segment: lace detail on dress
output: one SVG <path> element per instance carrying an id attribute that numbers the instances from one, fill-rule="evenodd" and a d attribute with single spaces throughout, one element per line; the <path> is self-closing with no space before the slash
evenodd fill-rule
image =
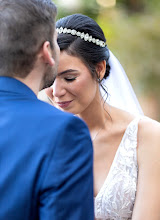
<path id="1" fill-rule="evenodd" d="M 96 219 L 107 220 L 127 220 L 131 219 L 132 215 L 133 208 L 135 200 L 137 181 L 138 166 L 137 163 L 137 139 L 138 123 L 140 118 L 136 118 L 129 124 L 124 134 L 121 142 L 119 146 L 114 159 L 107 177 L 100 191 L 95 199 L 95 215 Z"/>

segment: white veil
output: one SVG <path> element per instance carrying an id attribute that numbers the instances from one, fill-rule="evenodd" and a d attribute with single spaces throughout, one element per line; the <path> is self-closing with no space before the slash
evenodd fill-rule
<path id="1" fill-rule="evenodd" d="M 125 72 L 123 68 L 117 59 L 110 50 L 109 52 L 110 53 L 109 64 L 111 68 L 109 77 L 107 79 L 103 79 L 101 83 L 107 90 L 108 94 L 107 103 L 111 105 L 137 115 L 143 115 L 143 112 L 137 98 Z M 103 90 L 100 85 L 100 90 L 102 95 L 105 99 L 105 94 L 104 90 Z"/>

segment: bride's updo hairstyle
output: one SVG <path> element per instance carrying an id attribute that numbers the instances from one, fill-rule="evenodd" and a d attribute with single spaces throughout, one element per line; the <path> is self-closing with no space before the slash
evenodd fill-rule
<path id="1" fill-rule="evenodd" d="M 58 33 L 58 44 L 60 48 L 61 51 L 65 51 L 68 54 L 80 58 L 84 64 L 88 67 L 92 75 L 92 77 L 99 81 L 98 78 L 98 74 L 96 71 L 96 65 L 100 62 L 104 60 L 106 60 L 106 72 L 104 76 L 105 80 L 109 75 L 110 69 L 110 67 L 108 63 L 109 55 L 109 51 L 106 44 L 106 40 L 103 32 L 99 25 L 92 19 L 87 16 L 80 14 L 74 14 L 62 18 L 60 19 L 56 22 L 56 26 Z"/>

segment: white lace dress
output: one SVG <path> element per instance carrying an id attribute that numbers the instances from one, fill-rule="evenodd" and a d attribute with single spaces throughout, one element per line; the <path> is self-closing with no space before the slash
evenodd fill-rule
<path id="1" fill-rule="evenodd" d="M 138 123 L 141 118 L 136 118 L 129 124 L 124 134 L 121 142 L 118 148 L 112 164 L 110 170 L 106 179 L 101 189 L 98 194 L 95 198 L 94 203 L 95 201 L 95 216 L 96 220 L 127 220 L 131 219 L 136 194 L 137 178 L 138 173 L 137 156 L 137 139 Z"/>

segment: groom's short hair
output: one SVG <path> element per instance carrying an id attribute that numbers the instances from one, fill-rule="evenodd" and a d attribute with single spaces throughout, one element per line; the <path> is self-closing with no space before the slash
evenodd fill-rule
<path id="1" fill-rule="evenodd" d="M 57 12 L 56 6 L 54 4 L 51 0 L 0 0 L 0 76 L 8 76 L 12 77 L 17 76 L 23 78 L 27 76 L 32 69 L 35 63 L 37 54 L 40 50 L 42 46 L 45 41 L 49 41 L 52 48 L 54 47 L 53 42 L 53 38 L 55 27 L 55 19 Z"/>

